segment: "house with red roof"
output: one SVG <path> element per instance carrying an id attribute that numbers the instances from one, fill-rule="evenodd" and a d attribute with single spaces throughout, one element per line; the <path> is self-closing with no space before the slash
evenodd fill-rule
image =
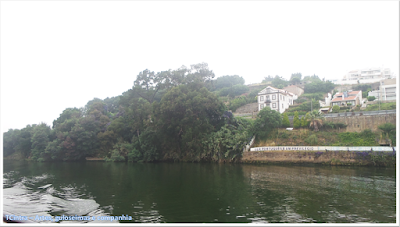
<path id="1" fill-rule="evenodd" d="M 359 105 L 363 104 L 362 103 L 362 91 L 350 91 L 352 90 L 344 92 L 338 93 L 336 93 L 333 97 L 333 98 L 331 102 L 331 106 L 337 105 L 342 106 L 347 106 L 348 103 L 351 103 L 352 106 Z"/>

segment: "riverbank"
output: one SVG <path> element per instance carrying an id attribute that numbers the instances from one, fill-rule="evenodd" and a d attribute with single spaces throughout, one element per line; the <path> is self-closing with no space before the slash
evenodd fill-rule
<path id="1" fill-rule="evenodd" d="M 396 166 L 396 152 L 364 151 L 250 151 L 248 152 L 244 152 L 240 162 L 243 163 L 288 164 L 312 164 L 335 165 L 348 165 L 371 166 Z"/>

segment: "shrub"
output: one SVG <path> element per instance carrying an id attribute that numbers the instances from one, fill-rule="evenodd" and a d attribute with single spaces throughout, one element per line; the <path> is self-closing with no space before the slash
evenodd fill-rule
<path id="1" fill-rule="evenodd" d="M 339 113 L 340 109 L 341 108 L 337 105 L 334 105 L 332 108 L 332 112 L 335 113 Z"/>
<path id="2" fill-rule="evenodd" d="M 374 96 L 368 96 L 367 99 L 369 101 L 373 101 L 377 98 Z"/>
<path id="3" fill-rule="evenodd" d="M 301 127 L 301 123 L 300 121 L 298 112 L 296 111 L 294 115 L 293 122 L 293 127 L 295 128 L 299 128 Z"/>
<path id="4" fill-rule="evenodd" d="M 310 135 L 307 139 L 306 137 L 305 142 L 309 143 L 308 144 L 312 146 L 312 145 L 316 145 L 318 143 L 318 139 L 316 135 L 314 134 Z"/>
<path id="5" fill-rule="evenodd" d="M 284 113 L 283 115 L 282 126 L 285 127 L 290 127 L 290 123 L 287 113 Z"/>

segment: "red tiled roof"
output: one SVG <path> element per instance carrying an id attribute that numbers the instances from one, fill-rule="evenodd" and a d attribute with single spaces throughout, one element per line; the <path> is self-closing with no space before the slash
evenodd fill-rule
<path id="1" fill-rule="evenodd" d="M 342 97 L 338 97 L 332 100 L 331 102 L 347 101 L 351 100 L 355 100 L 358 98 L 355 96 L 350 96 L 342 99 Z"/>

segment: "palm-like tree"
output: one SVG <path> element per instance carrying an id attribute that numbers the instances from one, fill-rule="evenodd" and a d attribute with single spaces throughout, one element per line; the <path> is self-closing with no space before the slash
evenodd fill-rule
<path id="1" fill-rule="evenodd" d="M 323 116 L 319 112 L 318 110 L 314 110 L 306 114 L 306 118 L 310 123 L 309 127 L 312 128 L 313 126 L 314 130 L 315 131 L 319 131 L 319 128 L 317 127 L 322 127 L 323 123 Z"/>

